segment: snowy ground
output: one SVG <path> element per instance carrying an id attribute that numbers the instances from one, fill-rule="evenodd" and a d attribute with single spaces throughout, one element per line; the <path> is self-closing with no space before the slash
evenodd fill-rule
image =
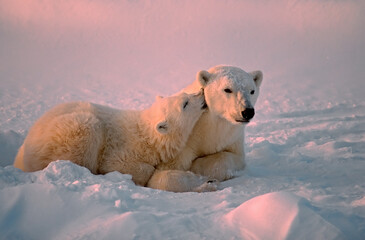
<path id="1" fill-rule="evenodd" d="M 154 1 L 82 1 L 72 2 L 10 1 L 0 0 L 0 239 L 365 239 L 365 112 L 364 83 L 365 41 L 364 18 L 360 10 L 365 4 L 354 1 L 268 1 L 261 3 L 254 1 L 189 1 L 174 2 Z M 94 176 L 86 169 L 65 161 L 54 162 L 41 172 L 23 173 L 10 165 L 29 128 L 38 117 L 57 103 L 78 100 L 90 101 L 119 108 L 141 109 L 152 103 L 155 96 L 172 94 L 193 81 L 197 71 L 221 63 L 236 65 L 248 71 L 260 69 L 264 72 L 264 81 L 256 109 L 257 114 L 246 130 L 247 169 L 234 179 L 222 183 L 219 191 L 211 193 L 171 193 L 135 186 L 128 175 L 113 173 L 102 176 Z"/>

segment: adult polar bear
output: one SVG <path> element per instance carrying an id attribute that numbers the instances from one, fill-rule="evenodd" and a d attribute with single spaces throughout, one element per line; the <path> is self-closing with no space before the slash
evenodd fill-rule
<path id="1" fill-rule="evenodd" d="M 203 70 L 198 73 L 195 81 L 180 92 L 193 93 L 198 93 L 203 86 L 205 98 L 209 110 L 202 115 L 196 124 L 189 138 L 185 147 L 175 159 L 167 163 L 163 163 L 157 166 L 158 169 L 151 178 L 148 183 L 148 187 L 178 192 L 190 191 L 201 184 L 203 176 L 222 181 L 232 178 L 235 172 L 244 169 L 245 165 L 244 140 L 244 127 L 253 117 L 255 113 L 254 106 L 257 100 L 259 94 L 259 90 L 263 77 L 261 70 L 248 73 L 237 67 L 220 65 L 213 67 L 207 71 Z"/>

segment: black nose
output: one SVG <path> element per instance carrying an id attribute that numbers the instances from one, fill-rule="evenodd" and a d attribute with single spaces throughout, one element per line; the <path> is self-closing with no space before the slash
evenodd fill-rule
<path id="1" fill-rule="evenodd" d="M 249 120 L 253 118 L 255 114 L 255 112 L 254 108 L 247 108 L 241 113 L 242 115 L 242 116 L 245 120 Z"/>

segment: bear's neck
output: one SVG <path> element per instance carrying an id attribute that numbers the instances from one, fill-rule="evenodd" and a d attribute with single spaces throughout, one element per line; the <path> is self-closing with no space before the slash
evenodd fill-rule
<path id="1" fill-rule="evenodd" d="M 204 112 L 194 127 L 193 132 L 190 138 L 196 138 L 200 139 L 202 135 L 207 139 L 216 139 L 218 135 L 220 140 L 212 141 L 221 144 L 223 141 L 225 144 L 230 144 L 238 139 L 243 137 L 243 131 L 245 125 L 239 124 L 233 124 L 225 119 L 221 117 L 216 115 L 208 110 L 208 111 Z M 213 147 L 213 148 L 221 150 L 222 146 L 218 145 Z M 200 129 L 205 129 L 202 134 Z M 210 129 L 209 131 L 206 129 Z"/>
<path id="2" fill-rule="evenodd" d="M 141 143 L 148 147 L 151 155 L 157 163 L 156 164 L 163 162 L 167 162 L 171 160 L 176 157 L 180 150 L 184 147 L 184 143 L 186 142 L 187 138 L 183 138 L 182 134 L 178 133 L 178 131 L 164 135 L 159 133 L 155 130 L 155 126 L 149 122 L 143 119 L 150 119 L 148 111 L 143 111 L 140 119 L 141 119 L 138 123 L 138 127 L 140 138 Z M 148 153 L 145 154 L 150 158 Z"/>

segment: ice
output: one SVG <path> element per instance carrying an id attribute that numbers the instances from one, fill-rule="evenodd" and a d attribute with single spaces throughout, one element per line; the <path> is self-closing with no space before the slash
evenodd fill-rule
<path id="1" fill-rule="evenodd" d="M 0 0 L 0 239 L 365 239 L 365 104 L 364 91 L 365 33 L 364 2 L 360 1 L 221 1 L 88 1 L 42 1 Z M 89 101 L 122 109 L 142 109 L 150 105 L 157 95 L 171 95 L 193 81 L 197 72 L 218 64 L 228 64 L 242 67 L 245 71 L 263 70 L 264 78 L 253 121 L 246 128 L 246 144 L 247 168 L 232 179 L 221 183 L 219 191 L 208 193 L 173 193 L 135 186 L 130 176 L 114 172 L 104 175 L 93 175 L 86 169 L 71 163 L 65 159 L 52 163 L 42 171 L 25 173 L 10 166 L 31 125 L 48 109 L 59 103 L 73 101 Z"/>

